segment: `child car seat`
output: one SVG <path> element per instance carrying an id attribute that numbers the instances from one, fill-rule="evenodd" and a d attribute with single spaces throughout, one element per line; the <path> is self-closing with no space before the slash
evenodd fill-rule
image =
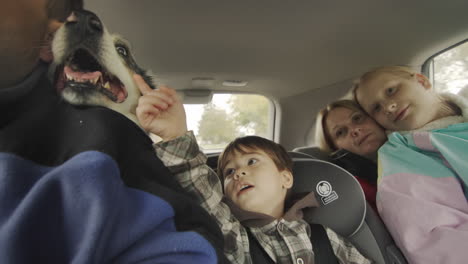
<path id="1" fill-rule="evenodd" d="M 367 257 L 373 260 L 378 264 L 406 264 L 407 262 L 400 251 L 396 246 L 393 240 L 380 219 L 377 215 L 367 204 L 365 200 L 364 194 L 358 182 L 350 173 L 336 165 L 326 161 L 303 158 L 293 158 L 294 163 L 293 172 L 294 178 L 293 193 L 300 193 L 313 191 L 320 205 L 318 208 L 311 208 L 304 210 L 304 219 L 310 223 L 317 223 L 328 227 L 347 239 L 351 242 Z"/>

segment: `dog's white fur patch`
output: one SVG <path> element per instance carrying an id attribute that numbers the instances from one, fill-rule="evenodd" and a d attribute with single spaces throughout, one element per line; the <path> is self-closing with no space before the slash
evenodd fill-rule
<path id="1" fill-rule="evenodd" d="M 139 89 L 133 79 L 133 70 L 129 68 L 123 59 L 116 50 L 115 43 L 128 43 L 123 38 L 116 34 L 110 34 L 105 27 L 103 35 L 98 44 L 97 58 L 102 67 L 106 69 L 111 74 L 118 77 L 125 87 L 127 91 L 128 96 L 123 102 L 119 103 L 114 102 L 104 95 L 99 93 L 89 97 L 85 101 L 70 89 L 65 89 L 62 93 L 62 97 L 71 104 L 80 105 L 95 105 L 107 107 L 124 115 L 135 123 L 139 125 L 135 112 L 139 97 L 141 96 Z M 66 28 L 63 25 L 56 33 L 52 45 L 52 49 L 54 56 L 54 61 L 51 67 L 51 72 L 55 72 L 57 66 L 62 64 L 66 58 L 67 36 Z"/>

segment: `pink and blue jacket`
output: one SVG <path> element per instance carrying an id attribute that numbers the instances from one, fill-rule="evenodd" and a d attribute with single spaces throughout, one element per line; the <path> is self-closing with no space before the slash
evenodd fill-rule
<path id="1" fill-rule="evenodd" d="M 379 165 L 379 174 L 377 200 L 377 206 L 380 214 L 395 241 L 405 255 L 409 263 L 438 263 L 451 264 L 468 263 L 468 122 L 468 102 L 462 98 L 452 95 L 443 95 L 462 109 L 462 116 L 455 116 L 443 118 L 430 123 L 421 129 L 405 133 L 396 132 L 389 135 L 389 141 L 380 148 L 378 155 Z"/>

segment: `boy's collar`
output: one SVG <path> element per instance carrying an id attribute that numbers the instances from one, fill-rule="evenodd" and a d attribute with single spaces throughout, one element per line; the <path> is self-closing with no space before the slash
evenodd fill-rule
<path id="1" fill-rule="evenodd" d="M 273 217 L 265 214 L 254 212 L 244 210 L 240 208 L 233 202 L 229 198 L 225 197 L 224 201 L 229 207 L 234 216 L 240 221 L 242 225 L 249 227 L 258 227 L 263 226 L 277 220 Z M 287 210 L 282 218 L 288 221 L 295 221 L 303 219 L 303 214 L 302 209 L 310 207 L 317 207 L 318 203 L 313 192 L 309 193 L 299 194 L 300 198 L 293 201 L 291 206 Z"/>

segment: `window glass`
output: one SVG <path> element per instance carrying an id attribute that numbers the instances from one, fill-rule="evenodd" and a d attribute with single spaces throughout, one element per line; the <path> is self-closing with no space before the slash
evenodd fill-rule
<path id="1" fill-rule="evenodd" d="M 271 139 L 273 138 L 274 104 L 267 98 L 261 95 L 245 94 L 214 94 L 212 101 L 208 104 L 184 104 L 187 116 L 188 129 L 193 130 L 199 144 L 205 153 L 209 153 L 220 152 L 230 142 L 237 137 L 248 135 L 256 135 Z"/>
<path id="2" fill-rule="evenodd" d="M 468 90 L 468 42 L 464 42 L 464 43 L 442 53 L 434 57 L 432 61 L 432 69 L 433 83 L 436 91 L 457 93 L 466 86 Z"/>

